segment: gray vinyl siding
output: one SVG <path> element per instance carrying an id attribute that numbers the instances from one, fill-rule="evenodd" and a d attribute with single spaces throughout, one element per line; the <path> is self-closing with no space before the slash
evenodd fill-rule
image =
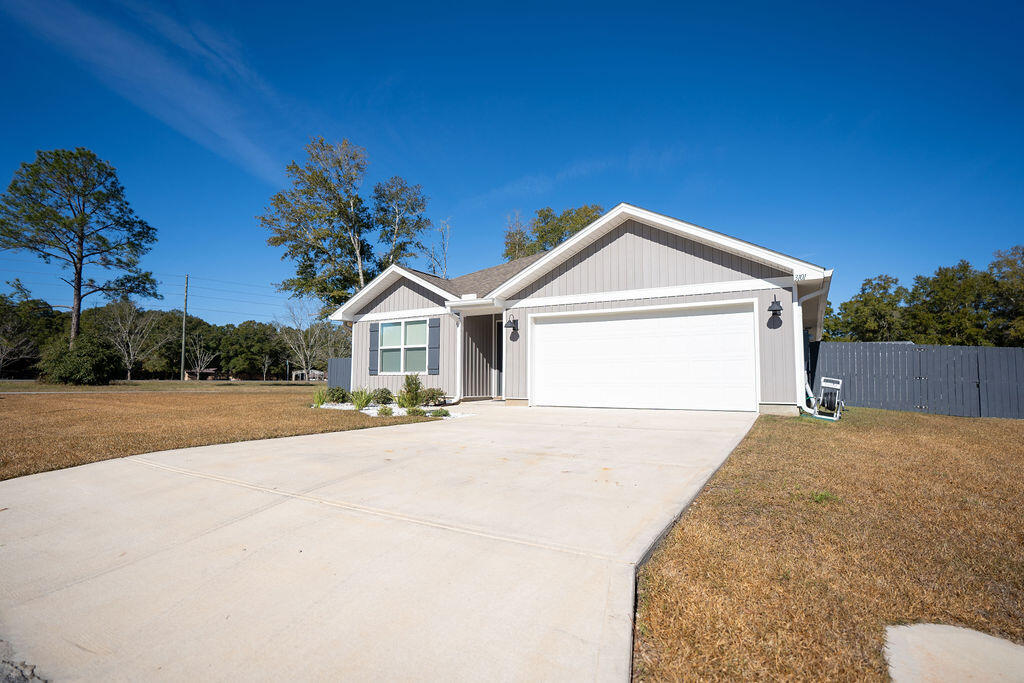
<path id="1" fill-rule="evenodd" d="M 390 285 L 363 308 L 358 311 L 357 316 L 372 313 L 381 313 L 444 306 L 444 298 L 416 283 L 403 278 Z"/>
<path id="2" fill-rule="evenodd" d="M 529 341 L 529 314 L 536 313 L 567 312 L 592 310 L 757 298 L 756 312 L 759 335 L 759 368 L 761 379 L 761 403 L 795 403 L 796 389 L 796 344 L 794 338 L 792 293 L 790 287 L 770 290 L 742 291 L 713 294 L 682 296 L 531 307 L 515 309 L 512 313 L 520 320 L 518 340 L 512 342 L 508 331 L 504 331 L 505 345 L 505 367 L 506 399 L 527 399 L 527 352 Z M 782 326 L 776 329 L 767 328 L 768 308 L 774 294 L 783 305 Z M 638 377 L 637 382 L 642 384 L 644 378 Z"/>
<path id="3" fill-rule="evenodd" d="M 359 321 L 353 324 L 352 341 L 352 388 L 366 388 L 373 389 L 384 387 L 396 392 L 402 388 L 404 380 L 402 375 L 369 375 L 369 336 L 370 322 Z M 425 387 L 441 387 L 449 397 L 456 394 L 458 381 L 456 357 L 457 353 L 457 326 L 451 314 L 441 314 L 434 316 L 440 319 L 439 375 L 420 374 L 421 380 Z"/>
<path id="4" fill-rule="evenodd" d="M 570 295 L 729 281 L 757 278 L 766 279 L 786 276 L 783 272 L 771 267 L 688 239 L 630 219 L 600 238 L 554 269 L 515 294 L 509 299 Z"/>
<path id="5" fill-rule="evenodd" d="M 492 315 L 466 316 L 463 323 L 464 331 L 463 343 L 464 355 L 463 376 L 463 396 L 468 397 L 489 397 L 492 393 L 492 347 L 494 320 Z"/>

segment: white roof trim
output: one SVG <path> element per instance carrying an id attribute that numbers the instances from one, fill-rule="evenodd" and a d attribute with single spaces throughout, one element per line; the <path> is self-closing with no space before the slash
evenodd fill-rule
<path id="1" fill-rule="evenodd" d="M 749 279 L 707 283 L 698 283 L 686 285 L 627 290 L 617 290 L 584 294 L 541 297 L 532 297 L 516 300 L 507 300 L 506 305 L 509 310 L 564 305 L 619 301 L 655 299 L 669 297 L 781 289 L 792 287 L 794 283 L 791 276 L 769 279 Z"/>
<path id="2" fill-rule="evenodd" d="M 439 287 L 420 277 L 416 274 L 400 266 L 393 264 L 387 268 L 329 316 L 330 320 L 339 321 L 352 321 L 356 319 L 355 311 L 368 300 L 371 295 L 401 278 L 405 278 L 441 296 L 446 300 L 458 299 L 458 296 Z"/>
<path id="3" fill-rule="evenodd" d="M 486 298 L 510 296 L 554 267 L 590 244 L 599 237 L 630 218 L 725 250 L 790 272 L 801 281 L 822 279 L 825 272 L 824 268 L 702 227 L 627 204 L 623 202 L 552 250 L 546 255 L 488 293 Z"/>

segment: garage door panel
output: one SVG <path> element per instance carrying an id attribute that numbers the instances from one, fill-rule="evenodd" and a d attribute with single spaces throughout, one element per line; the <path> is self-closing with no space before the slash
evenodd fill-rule
<path id="1" fill-rule="evenodd" d="M 680 310 L 579 317 L 571 316 L 536 319 L 532 328 L 532 402 L 539 405 L 736 410 L 756 410 L 753 311 L 717 308 L 710 310 Z"/>

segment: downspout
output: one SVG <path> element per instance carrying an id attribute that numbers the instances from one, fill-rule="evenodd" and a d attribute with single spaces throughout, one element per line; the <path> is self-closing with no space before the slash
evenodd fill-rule
<path id="1" fill-rule="evenodd" d="M 816 399 L 813 393 L 813 389 L 810 384 L 805 370 L 804 374 L 805 395 L 804 401 L 797 404 L 802 412 L 811 415 L 815 415 L 815 410 L 811 410 L 806 405 L 808 401 L 816 408 Z M 827 288 L 823 287 L 800 298 L 799 297 L 798 302 L 801 306 L 801 311 L 803 302 L 804 302 L 821 295 Z"/>

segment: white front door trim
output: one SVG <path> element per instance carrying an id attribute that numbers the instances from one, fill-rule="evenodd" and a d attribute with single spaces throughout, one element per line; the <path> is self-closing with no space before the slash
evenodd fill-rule
<path id="1" fill-rule="evenodd" d="M 535 324 L 537 320 L 552 318 L 575 318 L 620 315 L 627 316 L 631 313 L 649 313 L 692 310 L 703 308 L 734 308 L 749 309 L 752 313 L 752 331 L 754 347 L 754 386 L 755 405 L 750 409 L 756 411 L 761 401 L 761 378 L 758 315 L 758 298 L 742 298 L 729 300 L 646 306 L 636 306 L 616 308 L 605 308 L 592 310 L 531 313 L 527 315 L 527 324 L 529 335 L 527 350 L 527 388 L 528 405 L 535 406 L 534 395 Z M 638 378 L 638 382 L 643 382 L 642 378 Z"/>

